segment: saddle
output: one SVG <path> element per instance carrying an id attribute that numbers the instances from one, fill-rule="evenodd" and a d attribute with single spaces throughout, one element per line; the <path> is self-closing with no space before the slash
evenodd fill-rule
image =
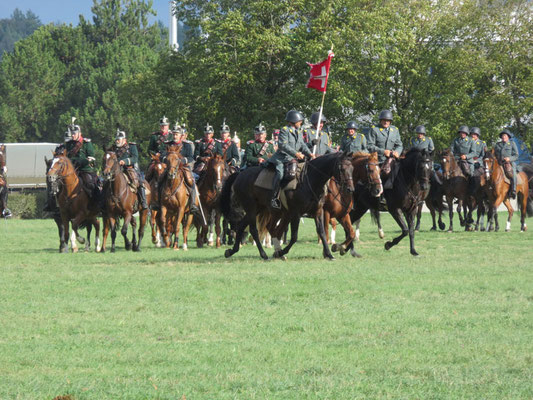
<path id="1" fill-rule="evenodd" d="M 512 165 L 509 175 L 508 174 L 508 173 L 504 167 L 502 164 L 500 167 L 502 169 L 504 177 L 504 182 L 508 184 L 510 184 L 512 179 L 513 179 L 512 174 Z M 521 175 L 518 171 L 517 173 L 517 186 L 523 184 L 522 173 Z"/>
<path id="2" fill-rule="evenodd" d="M 508 162 L 504 161 L 502 165 L 505 176 L 509 179 L 512 179 L 513 177 L 513 171 L 511 162 Z"/>
<path id="3" fill-rule="evenodd" d="M 464 176 L 467 177 L 471 176 L 470 166 L 466 160 L 459 160 L 458 163 L 461 170 Z"/>
<path id="4" fill-rule="evenodd" d="M 132 193 L 137 193 L 137 191 L 139 183 L 137 174 L 134 168 L 126 168 L 123 173 L 126 178 L 129 187 Z"/>
<path id="5" fill-rule="evenodd" d="M 305 164 L 306 163 L 288 162 L 284 167 L 284 175 L 281 182 L 281 188 L 284 190 L 292 190 L 296 189 L 299 179 L 297 179 L 301 173 Z M 269 165 L 262 169 L 253 185 L 268 190 L 273 190 L 272 183 L 275 172 L 270 163 Z"/>

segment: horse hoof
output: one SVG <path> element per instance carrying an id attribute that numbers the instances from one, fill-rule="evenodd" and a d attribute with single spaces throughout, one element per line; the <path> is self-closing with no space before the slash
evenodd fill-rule
<path id="1" fill-rule="evenodd" d="M 454 231 L 452 229 L 448 229 L 447 232 L 447 233 L 451 233 Z"/>
<path id="2" fill-rule="evenodd" d="M 378 233 L 380 239 L 384 239 L 385 236 L 383 231 L 381 230 L 379 230 Z"/>
<path id="3" fill-rule="evenodd" d="M 446 227 L 444 223 L 439 223 L 439 229 L 441 230 L 445 230 Z"/>
<path id="4" fill-rule="evenodd" d="M 353 251 L 349 253 L 353 256 L 351 257 L 358 258 L 362 258 L 362 255 L 354 251 Z"/>
<path id="5" fill-rule="evenodd" d="M 141 250 L 139 246 L 134 246 L 132 250 L 135 252 L 140 252 Z"/>
<path id="6" fill-rule="evenodd" d="M 112 253 L 115 253 L 116 249 L 115 251 L 115 248 L 113 248 L 109 251 Z"/>
<path id="7" fill-rule="evenodd" d="M 72 253 L 78 253 L 78 248 L 73 248 L 72 251 Z"/>
<path id="8" fill-rule="evenodd" d="M 340 251 L 339 250 L 339 246 L 337 244 L 333 244 L 331 247 L 331 251 L 334 252 Z"/>
<path id="9" fill-rule="evenodd" d="M 100 251 L 100 253 L 105 253 L 106 249 L 105 251 L 105 248 L 101 248 Z"/>
<path id="10" fill-rule="evenodd" d="M 81 244 L 85 244 L 85 239 L 82 237 L 77 237 L 77 241 Z"/>
<path id="11" fill-rule="evenodd" d="M 432 231 L 436 231 L 436 227 L 433 227 L 429 230 Z"/>
<path id="12" fill-rule="evenodd" d="M 232 253 L 231 249 L 227 249 L 224 254 L 226 258 L 227 258 L 231 257 L 233 253 Z"/>
<path id="13" fill-rule="evenodd" d="M 390 250 L 391 246 L 392 248 L 392 243 L 388 241 L 389 242 L 386 242 L 384 246 L 385 250 Z"/>
<path id="14" fill-rule="evenodd" d="M 342 257 L 343 256 L 346 254 L 346 248 L 341 246 L 339 253 Z"/>
<path id="15" fill-rule="evenodd" d="M 415 256 L 415 257 L 419 256 L 419 252 L 418 254 L 414 249 L 412 252 L 411 250 L 411 255 Z"/>

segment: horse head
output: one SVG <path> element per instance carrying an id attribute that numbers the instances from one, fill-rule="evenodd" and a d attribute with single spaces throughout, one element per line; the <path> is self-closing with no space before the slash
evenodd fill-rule
<path id="1" fill-rule="evenodd" d="M 119 168 L 118 167 L 119 163 L 116 154 L 112 151 L 106 150 L 103 157 L 102 168 L 102 175 L 105 181 L 112 181 Z"/>
<path id="2" fill-rule="evenodd" d="M 488 181 L 490 179 L 495 166 L 496 163 L 497 165 L 497 161 L 494 156 L 493 151 L 491 152 L 486 152 L 483 162 L 485 177 Z"/>
<path id="3" fill-rule="evenodd" d="M 455 159 L 450 149 L 446 149 L 441 153 L 441 157 L 443 174 L 443 178 L 447 180 L 448 179 L 449 179 L 454 168 L 453 169 L 453 164 L 455 164 Z"/>
<path id="4" fill-rule="evenodd" d="M 212 157 L 209 160 L 206 167 L 206 180 L 213 180 L 213 186 L 215 191 L 218 192 L 222 189 L 224 174 L 226 170 L 226 165 L 225 158 L 221 155 L 217 153 Z"/>
<path id="5" fill-rule="evenodd" d="M 430 186 L 430 180 L 432 173 L 432 161 L 430 153 L 425 149 L 420 152 L 420 156 L 417 162 L 416 168 L 416 172 L 415 176 L 420 185 L 421 189 L 424 191 L 428 190 Z"/>
<path id="6" fill-rule="evenodd" d="M 180 174 L 181 159 L 180 154 L 176 149 L 174 146 L 170 146 L 166 159 L 166 166 L 168 170 L 168 177 L 171 179 L 177 179 Z M 181 149 L 181 145 L 177 147 L 178 151 Z"/>
<path id="7" fill-rule="evenodd" d="M 153 175 L 156 180 L 156 182 L 161 182 L 161 181 L 165 175 L 167 170 L 167 164 L 162 162 L 159 154 L 154 154 L 156 155 L 151 155 L 151 159 L 152 159 L 154 175 Z"/>
<path id="8" fill-rule="evenodd" d="M 53 194 L 59 193 L 60 189 L 60 183 L 66 179 L 73 174 L 75 175 L 75 170 L 73 165 L 66 155 L 66 149 L 61 150 L 63 151 L 53 153 L 54 157 L 51 161 L 51 163 L 47 173 L 47 182 L 49 182 Z"/>
<path id="9" fill-rule="evenodd" d="M 334 171 L 334 175 L 335 179 L 339 181 L 341 190 L 343 190 L 349 193 L 353 193 L 355 190 L 353 180 L 353 175 L 354 169 L 352 161 L 353 161 L 353 153 L 342 153 L 341 151 L 340 156 L 336 162 L 336 167 Z"/>
<path id="10" fill-rule="evenodd" d="M 381 170 L 379 166 L 379 160 L 377 152 L 373 152 L 368 156 L 366 164 L 366 171 L 371 195 L 375 197 L 379 197 L 383 192 L 383 187 L 381 179 Z"/>
<path id="11" fill-rule="evenodd" d="M 0 148 L 0 173 L 5 174 L 7 173 L 6 160 L 6 150 L 5 145 L 1 145 Z"/>

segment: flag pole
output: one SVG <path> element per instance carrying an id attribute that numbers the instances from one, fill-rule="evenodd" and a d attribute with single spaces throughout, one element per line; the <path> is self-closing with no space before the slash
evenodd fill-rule
<path id="1" fill-rule="evenodd" d="M 319 112 L 317 127 L 317 132 L 316 137 L 317 135 L 317 141 L 320 136 L 321 124 L 321 120 L 323 112 L 323 107 L 325 99 L 326 91 L 327 91 L 327 87 L 326 85 L 326 89 L 323 93 L 321 104 Z M 331 48 L 328 52 L 328 59 L 333 51 L 333 44 L 332 42 Z M 316 143 L 313 147 L 313 156 L 316 152 Z M 329 81 L 329 67 L 327 77 Z"/>

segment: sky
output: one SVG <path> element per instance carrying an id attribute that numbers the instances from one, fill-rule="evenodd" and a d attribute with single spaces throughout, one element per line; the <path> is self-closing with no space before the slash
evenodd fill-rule
<path id="1" fill-rule="evenodd" d="M 54 23 L 64 23 L 77 25 L 81 13 L 87 20 L 92 21 L 92 15 L 91 8 L 93 4 L 93 0 L 18 0 L 14 1 L 4 0 L 0 0 L 0 19 L 9 18 L 17 7 L 24 13 L 29 10 L 38 16 L 43 24 Z M 152 8 L 157 12 L 157 16 L 151 18 L 150 23 L 161 20 L 164 25 L 168 27 L 169 14 L 169 2 L 166 0 L 153 0 L 153 4 Z"/>

